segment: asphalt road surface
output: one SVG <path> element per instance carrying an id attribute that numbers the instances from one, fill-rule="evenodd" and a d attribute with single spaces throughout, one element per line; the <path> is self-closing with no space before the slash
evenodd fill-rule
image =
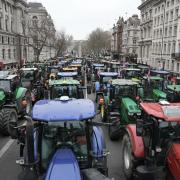
<path id="1" fill-rule="evenodd" d="M 18 157 L 19 153 L 19 147 L 17 144 L 16 140 L 12 140 L 8 137 L 5 137 L 0 135 L 0 180 L 34 180 L 36 179 L 33 175 L 26 172 L 18 165 L 15 162 Z M 114 180 L 125 180 L 121 167 L 122 162 L 121 157 L 121 143 L 120 141 L 116 142 L 113 142 L 109 139 L 107 129 L 106 127 L 103 128 L 104 132 L 105 138 L 107 144 L 107 148 L 110 152 L 110 156 L 109 154 L 108 159 L 109 177 L 110 177 Z M 95 98 L 93 94 L 89 95 L 88 94 L 88 98 L 94 100 Z M 37 179 L 41 179 L 43 178 L 39 178 Z M 87 97 L 87 93 L 86 96 L 84 97 Z"/>

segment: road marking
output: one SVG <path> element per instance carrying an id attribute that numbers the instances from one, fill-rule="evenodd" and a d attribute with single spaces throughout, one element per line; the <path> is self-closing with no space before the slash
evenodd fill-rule
<path id="1" fill-rule="evenodd" d="M 2 157 L 13 143 L 14 143 L 15 140 L 11 139 L 4 145 L 4 146 L 0 151 L 0 158 L 2 158 Z"/>

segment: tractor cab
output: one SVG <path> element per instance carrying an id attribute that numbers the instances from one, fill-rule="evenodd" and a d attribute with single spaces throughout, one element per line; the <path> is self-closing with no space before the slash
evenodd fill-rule
<path id="1" fill-rule="evenodd" d="M 144 94 L 143 97 L 140 97 L 145 101 L 156 101 L 156 102 L 162 99 L 166 99 L 167 96 L 165 92 L 164 91 L 164 79 L 162 77 L 156 76 L 149 76 L 151 77 L 144 76 L 142 80 L 142 86 L 144 90 Z"/>
<path id="2" fill-rule="evenodd" d="M 40 81 L 40 73 L 37 68 L 24 68 L 20 69 L 20 74 L 22 86 L 26 88 L 31 88 L 35 82 Z"/>
<path id="3" fill-rule="evenodd" d="M 165 91 L 167 95 L 167 100 L 170 102 L 180 102 L 180 85 L 167 85 L 166 89 L 165 90 Z"/>
<path id="4" fill-rule="evenodd" d="M 62 97 L 57 100 L 41 100 L 34 105 L 32 113 L 32 119 L 27 117 L 27 123 L 23 127 L 19 127 L 19 131 L 25 140 L 25 149 L 21 166 L 30 168 L 33 167 L 38 167 L 38 173 L 44 176 L 46 180 L 51 180 L 61 178 L 61 180 L 73 179 L 76 180 L 82 180 L 86 179 L 90 180 L 94 180 L 94 173 L 97 174 L 97 179 L 109 179 L 100 173 L 107 175 L 107 161 L 106 163 L 107 154 L 102 128 L 93 125 L 93 120 L 96 115 L 96 108 L 93 101 L 86 99 L 73 99 L 66 97 Z M 24 133 L 20 130 L 24 128 L 26 133 Z"/>
<path id="5" fill-rule="evenodd" d="M 34 103 L 38 100 L 41 100 L 39 99 L 43 98 L 43 85 L 41 81 L 42 79 L 42 75 L 38 68 L 24 68 L 20 69 L 21 84 L 23 87 L 28 89 L 31 90 L 33 99 L 32 99 Z"/>
<path id="6" fill-rule="evenodd" d="M 20 80 L 18 76 L 16 75 L 11 75 L 9 71 L 1 71 L 0 74 L 0 89 L 2 90 L 1 93 L 4 92 L 3 94 L 5 93 L 9 94 L 7 93 L 11 94 L 15 92 L 16 88 L 20 87 Z"/>
<path id="7" fill-rule="evenodd" d="M 57 80 L 49 80 L 49 93 L 47 94 L 50 94 L 50 99 L 57 99 L 61 97 L 62 96 L 67 96 L 71 98 L 75 98 L 79 99 L 80 98 L 84 98 L 84 95 L 83 90 L 80 85 L 79 81 L 72 79 L 61 79 Z"/>
<path id="8" fill-rule="evenodd" d="M 143 64 L 139 64 L 138 63 L 137 68 L 141 70 L 141 75 L 144 76 L 148 74 L 150 69 L 151 68 L 147 65 Z"/>
<path id="9" fill-rule="evenodd" d="M 128 79 L 137 78 L 141 78 L 141 69 L 135 68 L 124 68 L 123 70 L 122 68 L 121 74 L 122 78 Z"/>
<path id="10" fill-rule="evenodd" d="M 129 124 L 131 123 L 135 124 L 136 122 L 135 114 L 141 114 L 141 110 L 140 110 L 136 101 L 136 98 L 139 94 L 139 90 L 138 83 L 134 82 L 133 80 L 121 79 L 114 79 L 116 80 L 112 80 L 112 84 L 109 96 L 108 96 L 103 99 L 106 99 L 105 102 L 108 102 L 106 106 L 106 113 L 105 113 L 109 122 L 109 123 L 113 123 L 116 125 L 114 126 L 110 126 L 109 129 L 109 135 L 111 139 L 111 140 L 115 140 L 119 139 L 124 131 L 124 127 Z"/>
<path id="11" fill-rule="evenodd" d="M 161 180 L 168 179 L 180 179 L 180 166 L 179 161 L 180 153 L 179 148 L 180 150 L 180 103 L 169 103 L 166 101 L 162 101 L 158 103 L 154 103 L 144 102 L 140 103 L 140 107 L 142 111 L 141 115 L 136 115 L 137 121 L 136 125 L 131 125 L 127 126 L 125 135 L 123 139 L 122 148 L 123 165 L 123 169 L 125 176 L 129 179 L 135 177 L 138 179 L 142 179 L 153 180 L 157 179 Z"/>
<path id="12" fill-rule="evenodd" d="M 48 66 L 47 69 L 48 75 L 49 73 L 49 78 L 52 76 L 57 77 L 58 72 L 60 72 L 60 66 L 52 65 L 54 66 Z"/>

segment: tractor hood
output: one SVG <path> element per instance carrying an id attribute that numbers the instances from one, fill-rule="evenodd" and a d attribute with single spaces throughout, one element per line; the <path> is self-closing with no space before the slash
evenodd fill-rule
<path id="1" fill-rule="evenodd" d="M 163 99 L 166 99 L 167 96 L 166 93 L 163 92 L 163 91 L 156 89 L 155 90 L 154 88 L 153 93 L 156 97 Z"/>
<path id="2" fill-rule="evenodd" d="M 59 149 L 54 155 L 50 164 L 46 175 L 45 180 L 60 180 L 58 179 L 65 180 L 81 180 L 81 178 L 79 166 L 75 156 L 74 157 L 74 153 L 69 149 Z"/>
<path id="3" fill-rule="evenodd" d="M 135 101 L 130 98 L 122 98 L 122 102 L 125 106 L 128 111 L 128 113 L 141 113 L 141 111 L 138 107 L 138 106 Z"/>

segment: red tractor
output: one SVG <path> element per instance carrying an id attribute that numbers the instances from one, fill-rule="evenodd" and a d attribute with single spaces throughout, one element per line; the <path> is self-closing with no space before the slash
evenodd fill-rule
<path id="1" fill-rule="evenodd" d="M 125 175 L 127 179 L 150 180 L 180 180 L 180 103 L 169 103 L 165 102 L 155 103 L 145 102 L 139 104 L 142 111 L 141 116 L 134 114 L 137 120 L 136 125 L 127 125 L 125 134 L 123 138 L 122 149 L 123 170 Z"/>

